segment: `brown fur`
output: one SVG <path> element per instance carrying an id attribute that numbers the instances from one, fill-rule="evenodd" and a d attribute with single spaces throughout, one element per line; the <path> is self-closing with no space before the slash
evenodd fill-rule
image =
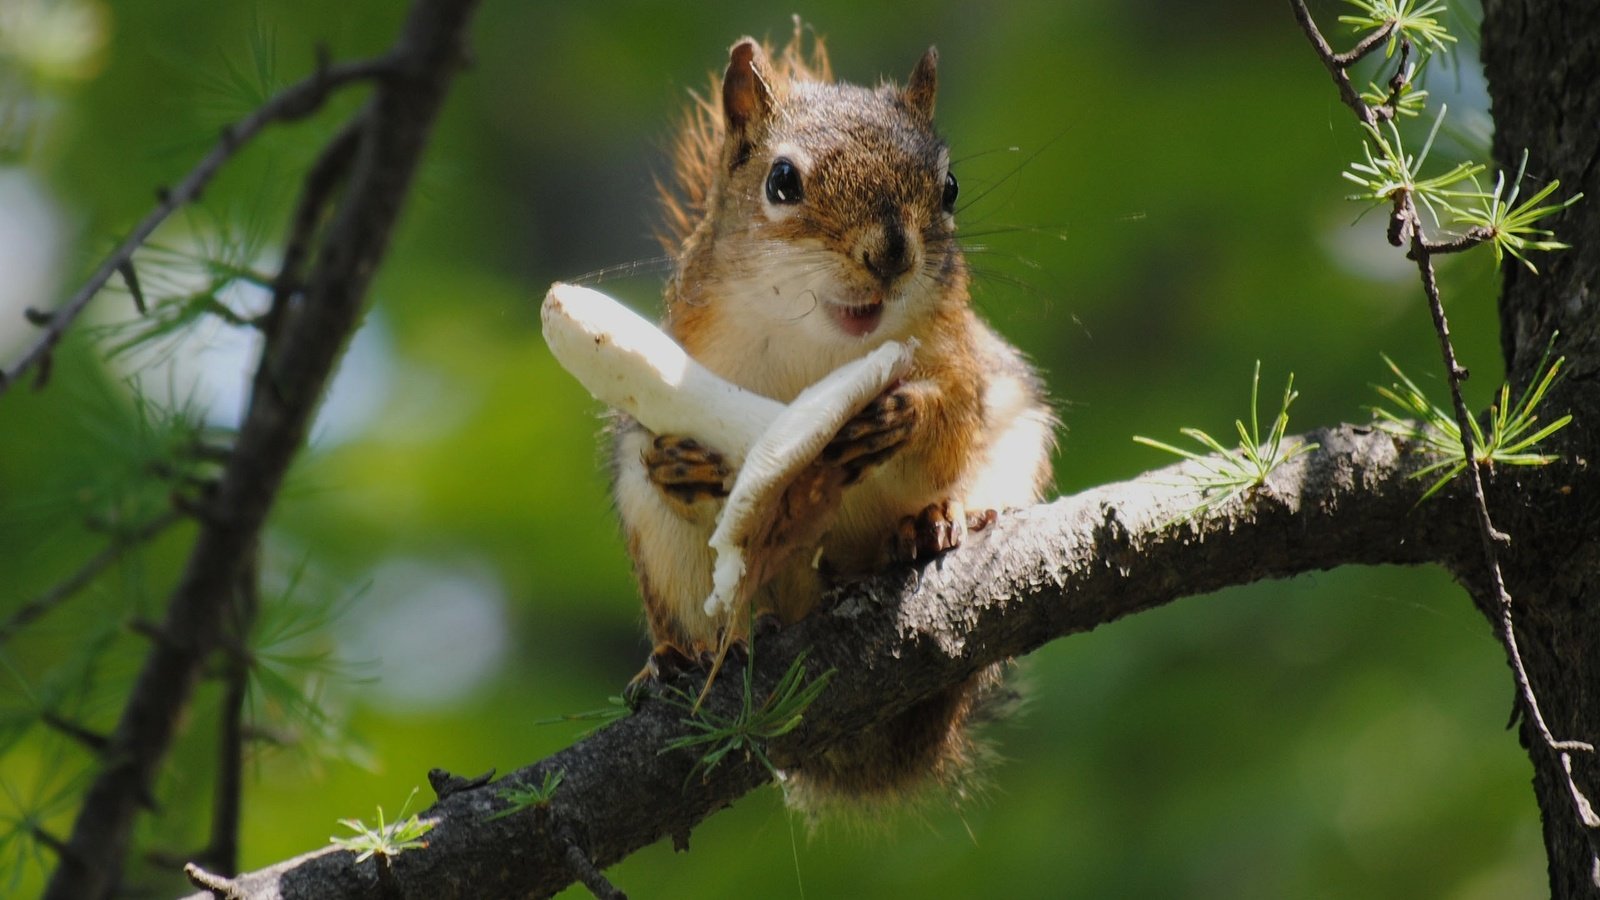
<path id="1" fill-rule="evenodd" d="M 657 232 L 657 239 L 668 254 L 678 254 L 706 214 L 708 196 L 725 139 L 725 129 L 717 100 L 722 90 L 722 76 L 713 72 L 707 93 L 690 92 L 691 102 L 684 111 L 671 147 L 671 176 L 667 181 L 657 180 L 657 186 L 664 227 Z M 827 82 L 834 78 L 824 39 L 814 34 L 809 54 L 803 49 L 805 28 L 796 16 L 792 38 L 780 53 L 774 54 L 770 42 L 763 42 L 763 51 L 772 61 L 773 88 L 781 95 L 796 81 Z"/>
<path id="2" fill-rule="evenodd" d="M 661 238 L 677 262 L 666 290 L 666 329 L 701 363 L 736 384 L 785 402 L 830 371 L 890 340 L 917 342 L 913 365 L 889 404 L 909 427 L 896 433 L 899 445 L 859 447 L 874 466 L 811 475 L 841 500 L 832 518 L 776 523 L 778 533 L 818 535 L 822 570 L 842 576 L 880 571 L 903 544 L 903 529 L 932 520 L 941 530 L 932 552 L 960 543 L 968 508 L 973 512 L 1034 503 L 1050 480 L 1053 421 L 1032 368 L 970 309 L 966 268 L 943 197 L 949 153 L 933 128 L 937 56 L 930 48 L 904 87 L 836 85 L 821 41 L 805 50 L 799 21 L 792 40 L 780 53 L 746 39 L 733 46 L 727 71 L 705 97 L 695 96 L 674 147 L 674 176 L 661 188 L 665 225 Z M 706 545 L 719 500 L 698 493 L 687 502 L 662 466 L 648 466 L 653 436 L 637 427 L 617 432 L 616 495 L 655 641 L 690 656 L 744 625 L 706 617 L 700 607 L 709 587 L 710 553 Z M 975 756 L 966 727 L 978 699 L 1000 680 L 999 666 L 928 699 L 842 748 L 786 774 L 791 799 L 810 810 L 839 795 L 853 802 L 902 795 L 929 780 L 956 789 Z M 778 560 L 754 607 L 790 623 L 812 612 L 821 596 L 822 576 L 810 559 Z M 779 202 L 767 197 L 766 183 L 780 161 L 791 161 L 799 172 L 803 199 Z M 798 517 L 815 516 L 813 503 L 787 506 Z M 856 431 L 870 435 L 877 422 L 862 422 Z"/>

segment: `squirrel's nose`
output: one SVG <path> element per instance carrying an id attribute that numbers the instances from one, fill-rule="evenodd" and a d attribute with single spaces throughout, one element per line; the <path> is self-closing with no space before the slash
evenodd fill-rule
<path id="1" fill-rule="evenodd" d="M 860 260 L 865 268 L 881 281 L 888 284 L 911 268 L 913 255 L 903 228 L 897 221 L 884 224 L 876 239 L 865 241 Z"/>

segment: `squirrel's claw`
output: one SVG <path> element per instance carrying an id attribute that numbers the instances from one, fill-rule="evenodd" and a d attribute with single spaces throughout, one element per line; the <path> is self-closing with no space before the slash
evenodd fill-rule
<path id="1" fill-rule="evenodd" d="M 660 642 L 653 649 L 643 668 L 624 687 L 621 695 L 630 708 L 635 708 L 648 688 L 661 686 L 676 680 L 683 675 L 711 672 L 716 664 L 715 645 L 695 640 L 687 650 L 669 642 Z M 777 633 L 783 626 L 782 618 L 770 611 L 762 611 L 756 615 L 751 626 L 753 637 L 764 637 Z M 728 643 L 728 657 L 742 664 L 748 662 L 750 637 L 736 636 Z M 719 643 L 723 635 L 719 632 L 718 639 Z"/>
<path id="2" fill-rule="evenodd" d="M 704 669 L 700 660 L 690 656 L 673 644 L 663 641 L 654 647 L 644 666 L 625 686 L 622 693 L 623 698 L 630 708 L 636 706 L 643 693 L 651 686 L 660 686 L 675 680 L 682 674 Z M 696 655 L 704 656 L 703 652 Z"/>
<path id="3" fill-rule="evenodd" d="M 891 553 L 896 560 L 904 562 L 931 558 L 959 546 L 963 541 L 971 522 L 982 521 L 982 527 L 993 521 L 993 511 L 969 517 L 960 501 L 946 500 L 926 506 L 918 515 L 904 517 L 897 528 Z"/>
<path id="4" fill-rule="evenodd" d="M 778 633 L 783 627 L 783 621 L 776 613 L 769 611 L 761 611 L 756 614 L 752 627 L 752 639 L 758 639 Z"/>
<path id="5" fill-rule="evenodd" d="M 728 644 L 728 657 L 742 664 L 748 661 L 751 641 L 778 633 L 783 627 L 783 621 L 776 613 L 769 611 L 761 611 L 756 614 L 751 625 L 750 636 L 735 636 Z M 702 656 L 709 666 L 714 654 L 707 653 Z"/>
<path id="6" fill-rule="evenodd" d="M 998 511 L 991 508 L 973 511 L 969 510 L 966 514 L 966 529 L 968 533 L 980 532 L 998 520 Z"/>

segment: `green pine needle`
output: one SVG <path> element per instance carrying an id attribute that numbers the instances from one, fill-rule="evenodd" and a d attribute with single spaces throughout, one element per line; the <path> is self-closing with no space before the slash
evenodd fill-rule
<path id="1" fill-rule="evenodd" d="M 1442 105 L 1420 153 L 1413 155 L 1406 151 L 1400 132 L 1393 120 L 1386 123 L 1389 133 L 1387 138 L 1379 128 L 1363 123 L 1368 139 L 1363 145 L 1365 162 L 1352 162 L 1342 177 L 1360 187 L 1363 191 L 1348 198 L 1379 204 L 1394 204 L 1405 194 L 1409 194 L 1428 210 L 1437 223 L 1439 219 L 1438 207 L 1460 215 L 1449 199 L 1463 194 L 1448 189 L 1459 182 L 1472 178 L 1486 167 L 1477 163 L 1460 163 L 1445 173 L 1428 178 L 1420 176 L 1448 108 Z"/>
<path id="2" fill-rule="evenodd" d="M 818 698 L 837 671 L 831 669 L 809 682 L 805 682 L 805 652 L 798 656 L 772 691 L 759 705 L 755 701 L 752 680 L 754 655 L 753 648 L 743 674 L 743 698 L 739 712 L 732 717 L 720 717 L 704 707 L 695 712 L 695 699 L 674 688 L 663 694 L 663 698 L 692 714 L 681 721 L 695 732 L 669 742 L 660 752 L 664 754 L 676 750 L 705 748 L 695 770 L 711 770 L 731 753 L 740 752 L 755 758 L 773 774 L 777 770 L 765 753 L 766 742 L 790 732 L 802 722 L 804 711 Z"/>
<path id="3" fill-rule="evenodd" d="M 542 784 L 523 787 L 507 787 L 496 793 L 499 798 L 508 802 L 511 806 L 489 816 L 488 821 L 501 819 L 530 808 L 541 809 L 548 806 L 564 778 L 565 774 L 564 770 L 552 770 L 545 773 Z"/>
<path id="4" fill-rule="evenodd" d="M 1541 219 L 1567 209 L 1584 196 L 1581 192 L 1557 203 L 1545 203 L 1560 186 L 1560 181 L 1552 179 L 1522 204 L 1517 203 L 1528 160 L 1528 151 L 1524 149 L 1517 173 L 1507 194 L 1505 172 L 1498 173 L 1493 192 L 1479 191 L 1469 195 L 1482 201 L 1479 207 L 1454 210 L 1458 221 L 1487 232 L 1498 268 L 1507 254 L 1520 261 L 1535 275 L 1538 270 L 1525 254 L 1529 251 L 1550 251 L 1568 249 L 1570 245 L 1555 240 L 1553 231 L 1533 226 Z"/>
<path id="5" fill-rule="evenodd" d="M 224 48 L 220 54 L 220 68 L 210 59 L 175 59 L 170 61 L 193 81 L 196 106 L 208 122 L 220 125 L 237 120 L 258 108 L 285 86 L 279 73 L 276 29 L 263 23 L 259 11 L 247 38 L 248 44 L 242 52 L 232 48 Z"/>
<path id="6" fill-rule="evenodd" d="M 607 706 L 602 708 L 541 719 L 535 721 L 535 725 L 548 725 L 569 722 L 595 722 L 593 726 L 582 733 L 581 737 L 585 737 L 602 727 L 631 715 L 634 710 L 623 696 L 614 695 L 607 698 Z"/>
<path id="7" fill-rule="evenodd" d="M 358 819 L 341 819 L 338 823 L 355 832 L 353 836 L 346 837 L 330 836 L 330 842 L 341 848 L 357 854 L 356 864 L 376 855 L 386 861 L 406 851 L 426 848 L 427 843 L 420 839 L 434 827 L 435 821 L 422 821 L 416 813 L 406 818 L 406 811 L 417 792 L 417 788 L 413 788 L 394 823 L 386 822 L 381 805 L 377 807 L 378 824 L 375 828 Z"/>
<path id="8" fill-rule="evenodd" d="M 333 588 L 302 589 L 310 559 L 304 559 L 287 573 L 285 586 L 265 598 L 250 636 L 248 704 L 251 725 L 258 733 L 276 736 L 275 745 L 288 745 L 314 763 L 338 759 L 369 769 L 375 766 L 370 751 L 351 735 L 340 704 L 330 697 L 327 689 L 370 681 L 362 670 L 367 666 L 340 658 L 329 637 L 331 627 L 363 597 L 370 584 L 343 593 Z"/>
<path id="9" fill-rule="evenodd" d="M 1417 89 L 1412 81 L 1408 79 L 1402 83 L 1398 94 L 1394 99 L 1393 109 L 1400 116 L 1417 117 L 1426 106 L 1426 101 L 1429 94 L 1426 90 Z M 1390 89 L 1369 81 L 1368 88 L 1359 94 L 1361 100 L 1370 107 L 1375 108 L 1386 106 L 1390 101 Z"/>
<path id="10" fill-rule="evenodd" d="M 1345 15 L 1338 18 L 1339 23 L 1351 25 L 1355 31 L 1374 31 L 1392 25 L 1384 55 L 1392 56 L 1400 39 L 1406 39 L 1426 51 L 1447 51 L 1456 38 L 1435 17 L 1447 9 L 1444 0 L 1345 0 L 1362 11 L 1360 15 Z"/>
<path id="11" fill-rule="evenodd" d="M 174 349 L 198 325 L 212 319 L 233 327 L 250 327 L 269 296 L 271 277 L 253 268 L 266 253 L 273 196 L 263 191 L 250 203 L 239 205 L 222 215 L 200 206 L 188 211 L 191 248 L 149 241 L 133 259 L 133 269 L 144 288 L 145 308 L 136 316 L 118 318 L 90 329 L 92 337 L 107 342 L 106 357 L 113 360 L 145 346 L 160 345 L 145 361 L 152 364 Z"/>
<path id="12" fill-rule="evenodd" d="M 56 852 L 41 838 L 60 817 L 67 815 L 78 805 L 94 771 L 90 768 L 81 769 L 74 774 L 67 774 L 64 761 L 76 755 L 64 752 L 41 755 L 39 767 L 24 794 L 13 779 L 22 776 L 21 766 L 14 766 L 0 782 L 0 852 L 0 872 L 10 877 L 0 877 L 0 893 L 13 897 L 25 876 L 31 873 L 48 873 L 56 866 Z"/>
<path id="13" fill-rule="evenodd" d="M 1293 374 L 1288 378 L 1279 412 L 1264 440 L 1259 429 L 1258 408 L 1260 363 L 1258 359 L 1253 375 L 1249 427 L 1241 420 L 1235 421 L 1240 443 L 1230 449 L 1203 430 L 1190 427 L 1180 428 L 1180 433 L 1200 444 L 1206 452 L 1199 452 L 1141 436 L 1134 436 L 1134 441 L 1178 456 L 1197 464 L 1198 470 L 1190 476 L 1192 485 L 1202 491 L 1202 501 L 1180 518 L 1190 518 L 1204 513 L 1262 485 L 1271 472 L 1289 460 L 1318 447 L 1315 443 L 1295 443 L 1289 446 L 1284 443 L 1288 422 L 1288 409 L 1298 395 L 1293 389 Z"/>
<path id="14" fill-rule="evenodd" d="M 1372 408 L 1378 429 L 1416 445 L 1417 450 L 1440 458 L 1410 476 L 1418 479 L 1438 475 L 1418 502 L 1428 499 L 1467 469 L 1460 430 L 1453 413 L 1429 400 L 1418 385 L 1385 355 L 1383 359 L 1399 381 L 1387 387 L 1375 386 L 1376 391 L 1394 407 L 1377 406 Z M 1547 346 L 1531 385 L 1512 404 L 1509 383 L 1501 386 L 1497 402 L 1490 407 L 1487 436 L 1476 419 L 1469 419 L 1476 460 L 1481 464 L 1540 466 L 1559 460 L 1558 456 L 1535 451 L 1535 446 L 1573 421 L 1570 413 L 1540 426 L 1537 409 L 1551 387 L 1557 382 L 1564 357 L 1550 361 L 1551 346 Z"/>

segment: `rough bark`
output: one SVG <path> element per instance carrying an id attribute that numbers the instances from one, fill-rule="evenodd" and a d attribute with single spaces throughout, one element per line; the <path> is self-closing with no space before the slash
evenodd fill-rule
<path id="1" fill-rule="evenodd" d="M 1498 167 L 1514 173 L 1525 147 L 1535 183 L 1559 178 L 1563 193 L 1582 191 L 1587 197 L 1549 224 L 1574 249 L 1542 259 L 1537 277 L 1519 266 L 1507 266 L 1500 301 L 1503 352 L 1513 384 L 1526 384 L 1551 333 L 1560 331 L 1558 350 L 1569 358 L 1569 375 L 1551 404 L 1572 411 L 1576 423 L 1560 436 L 1560 450 L 1585 471 L 1600 461 L 1600 255 L 1600 33 L 1600 4 L 1584 1 L 1554 3 L 1521 0 L 1485 0 L 1482 44 L 1496 127 L 1494 153 Z M 1505 555 L 1524 662 L 1554 736 L 1593 742 L 1600 737 L 1600 566 L 1600 496 L 1584 489 L 1579 478 L 1570 498 L 1533 493 L 1496 508 L 1497 524 L 1513 537 Z M 1600 890 L 1595 841 L 1600 821 L 1585 823 L 1566 776 L 1561 755 L 1547 750 L 1525 719 L 1520 733 L 1535 768 L 1534 785 L 1542 815 L 1552 894 L 1555 898 L 1594 897 Z M 1600 799 L 1600 769 L 1593 754 L 1572 754 L 1576 785 L 1592 800 Z"/>
<path id="2" fill-rule="evenodd" d="M 1255 495 L 1220 508 L 1198 525 L 1174 520 L 1197 501 L 1178 466 L 1009 515 L 940 561 L 839 589 L 824 613 L 758 642 L 754 678 L 758 696 L 805 650 L 809 672 L 838 671 L 799 729 L 768 748 L 778 766 L 801 764 L 809 755 L 995 661 L 1026 653 L 1048 641 L 1175 600 L 1230 585 L 1348 564 L 1416 564 L 1445 560 L 1452 568 L 1470 566 L 1478 545 L 1470 511 L 1458 492 L 1415 506 L 1426 484 L 1408 477 L 1423 461 L 1381 433 L 1348 425 L 1304 436 L 1322 447 L 1283 466 Z M 407 896 L 492 898 L 552 895 L 579 877 L 569 862 L 574 845 L 583 858 L 602 868 L 665 836 L 684 846 L 695 824 L 771 778 L 759 762 L 733 754 L 711 772 L 696 772 L 693 752 L 659 753 L 671 740 L 686 733 L 681 708 L 650 699 L 633 715 L 495 784 L 449 792 L 425 816 L 437 819 L 426 850 L 400 854 L 391 867 Z M 252 898 L 381 897 L 376 862 L 328 848 L 227 882 L 234 896 Z M 1572 500 L 1599 487 L 1586 467 L 1558 466 L 1503 474 L 1491 482 L 1491 499 L 1499 506 L 1531 493 Z M 507 785 L 538 785 L 551 770 L 565 775 L 549 806 L 491 821 L 488 817 L 507 805 L 495 795 Z M 726 670 L 707 703 L 713 714 L 727 715 L 737 708 L 742 668 Z"/>

